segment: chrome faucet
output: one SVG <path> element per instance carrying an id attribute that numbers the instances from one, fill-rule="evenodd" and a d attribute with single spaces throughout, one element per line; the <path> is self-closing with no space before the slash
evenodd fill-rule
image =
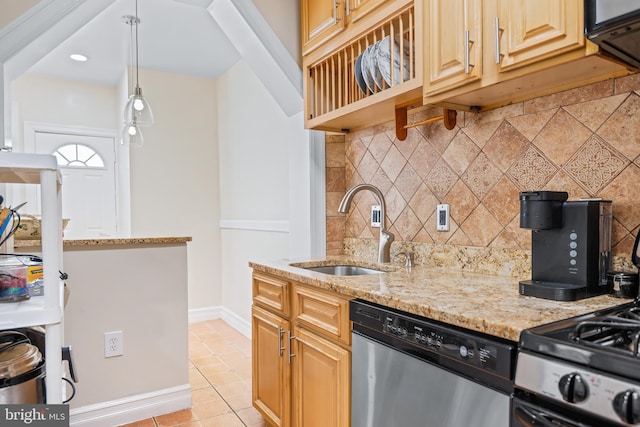
<path id="1" fill-rule="evenodd" d="M 338 211 L 342 213 L 346 213 L 349 211 L 353 197 L 356 193 L 362 190 L 369 190 L 376 196 L 381 207 L 380 216 L 380 232 L 379 237 L 378 260 L 379 263 L 390 263 L 390 246 L 394 239 L 394 235 L 385 229 L 385 201 L 382 192 L 375 186 L 368 184 L 360 184 L 349 189 L 343 198 L 339 206 Z"/>

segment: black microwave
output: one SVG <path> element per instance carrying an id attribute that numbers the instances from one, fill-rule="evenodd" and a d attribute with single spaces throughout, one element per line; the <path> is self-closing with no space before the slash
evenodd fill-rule
<path id="1" fill-rule="evenodd" d="M 584 0 L 585 14 L 585 34 L 588 39 L 600 46 L 601 50 L 618 59 L 636 68 L 640 68 L 640 0 Z"/>

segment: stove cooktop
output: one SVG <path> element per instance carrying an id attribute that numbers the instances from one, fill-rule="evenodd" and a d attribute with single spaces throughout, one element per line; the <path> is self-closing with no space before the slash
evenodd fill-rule
<path id="1" fill-rule="evenodd" d="M 564 360 L 571 363 L 586 366 L 631 379 L 640 380 L 640 306 L 635 301 L 603 310 L 539 326 L 523 331 L 520 337 L 519 348 L 550 357 Z"/>

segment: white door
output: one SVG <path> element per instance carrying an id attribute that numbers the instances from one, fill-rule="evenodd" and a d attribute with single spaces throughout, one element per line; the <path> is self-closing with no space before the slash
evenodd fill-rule
<path id="1" fill-rule="evenodd" d="M 117 236 L 115 161 L 115 138 L 106 137 L 66 134 L 35 131 L 35 152 L 42 154 L 53 154 L 57 157 L 63 181 L 62 192 L 62 217 L 71 219 L 64 232 L 65 239 L 101 238 Z"/>

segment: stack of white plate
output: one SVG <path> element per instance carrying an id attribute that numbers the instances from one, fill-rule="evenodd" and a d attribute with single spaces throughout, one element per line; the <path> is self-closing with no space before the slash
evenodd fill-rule
<path id="1" fill-rule="evenodd" d="M 385 81 L 388 88 L 392 85 L 391 77 L 391 39 L 389 35 L 379 41 L 367 47 L 363 53 L 357 57 L 354 69 L 356 82 L 361 91 L 366 94 L 374 93 L 377 89 L 382 90 Z M 403 40 L 403 56 L 400 55 L 400 40 L 396 38 L 393 39 L 394 71 L 394 84 L 399 84 L 410 79 L 410 44 L 408 40 Z M 401 60 L 403 64 L 402 76 L 401 77 L 400 64 Z"/>

